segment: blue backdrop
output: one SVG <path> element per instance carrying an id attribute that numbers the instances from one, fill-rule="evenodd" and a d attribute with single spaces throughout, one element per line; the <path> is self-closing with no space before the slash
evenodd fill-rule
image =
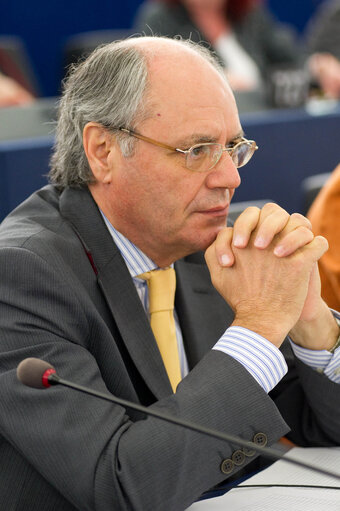
<path id="1" fill-rule="evenodd" d="M 62 73 L 62 49 L 68 36 L 75 33 L 91 30 L 115 28 L 130 28 L 136 11 L 142 0 L 101 0 L 96 2 L 88 0 L 60 0 L 56 1 L 36 0 L 0 0 L 0 34 L 13 34 L 21 36 L 26 44 L 30 56 L 40 85 L 42 95 L 56 95 Z M 323 0 L 268 0 L 269 5 L 281 21 L 291 22 L 301 31 L 314 10 Z"/>

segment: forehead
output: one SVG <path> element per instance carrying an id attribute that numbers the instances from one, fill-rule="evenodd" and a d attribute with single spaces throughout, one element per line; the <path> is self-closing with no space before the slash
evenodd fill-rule
<path id="1" fill-rule="evenodd" d="M 149 59 L 149 98 L 151 102 L 151 115 L 147 122 L 155 123 L 160 133 L 164 129 L 175 129 L 179 134 L 200 133 L 217 137 L 223 136 L 231 138 L 240 132 L 241 128 L 236 105 L 233 95 L 227 82 L 213 66 L 199 55 L 195 54 L 192 50 L 186 49 L 162 55 L 156 55 Z"/>

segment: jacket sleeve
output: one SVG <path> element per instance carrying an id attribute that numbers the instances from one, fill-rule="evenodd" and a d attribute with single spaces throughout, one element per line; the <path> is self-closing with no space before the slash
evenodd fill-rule
<path id="1" fill-rule="evenodd" d="M 60 271 L 57 255 L 53 265 L 26 248 L 1 248 L 0 253 L 0 312 L 1 324 L 0 365 L 0 430 L 2 437 L 75 507 L 84 511 L 131 510 L 147 510 L 178 511 L 187 507 L 203 492 L 226 478 L 221 469 L 222 460 L 232 459 L 233 452 L 241 447 L 215 440 L 149 417 L 132 418 L 124 408 L 59 386 L 38 390 L 23 386 L 16 378 L 16 367 L 22 359 L 33 356 L 49 361 L 62 377 L 103 392 L 108 392 L 95 356 L 96 346 L 107 333 L 102 320 L 81 287 L 73 287 L 72 280 Z M 223 353 L 209 352 L 181 383 L 176 393 L 151 405 L 157 409 L 251 441 L 257 432 L 265 433 L 269 445 L 287 432 L 287 427 L 273 402 L 247 372 L 235 361 Z M 118 396 L 124 397 L 125 391 L 120 385 L 123 369 L 118 351 L 112 364 Z M 240 468 L 233 464 L 232 475 Z M 245 457 L 243 466 L 253 458 Z"/>

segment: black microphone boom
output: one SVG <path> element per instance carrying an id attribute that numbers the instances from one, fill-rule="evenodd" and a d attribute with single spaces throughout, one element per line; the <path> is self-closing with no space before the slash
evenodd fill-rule
<path id="1" fill-rule="evenodd" d="M 87 394 L 137 411 L 142 413 L 159 419 L 214 438 L 228 442 L 236 446 L 240 445 L 253 450 L 266 457 L 275 460 L 283 459 L 282 460 L 300 467 L 340 480 L 340 474 L 329 471 L 292 458 L 279 452 L 274 449 L 259 446 L 253 442 L 244 440 L 240 437 L 205 427 L 195 423 L 166 414 L 112 395 L 106 394 L 77 384 L 63 379 L 58 376 L 54 367 L 45 361 L 35 358 L 27 358 L 18 364 L 17 373 L 17 377 L 24 385 L 35 388 L 44 389 L 58 384 Z"/>

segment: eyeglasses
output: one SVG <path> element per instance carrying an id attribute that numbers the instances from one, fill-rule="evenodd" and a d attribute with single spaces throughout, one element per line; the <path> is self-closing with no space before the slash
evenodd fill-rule
<path id="1" fill-rule="evenodd" d="M 194 171 L 203 172 L 212 169 L 219 161 L 223 153 L 227 152 L 231 158 L 235 166 L 239 168 L 247 164 L 255 152 L 258 148 L 255 141 L 240 137 L 239 141 L 227 146 L 217 143 L 204 143 L 196 144 L 186 150 L 179 149 L 157 141 L 125 128 L 119 128 L 119 130 L 131 136 L 157 146 L 181 153 L 185 155 L 185 162 L 186 168 Z"/>

